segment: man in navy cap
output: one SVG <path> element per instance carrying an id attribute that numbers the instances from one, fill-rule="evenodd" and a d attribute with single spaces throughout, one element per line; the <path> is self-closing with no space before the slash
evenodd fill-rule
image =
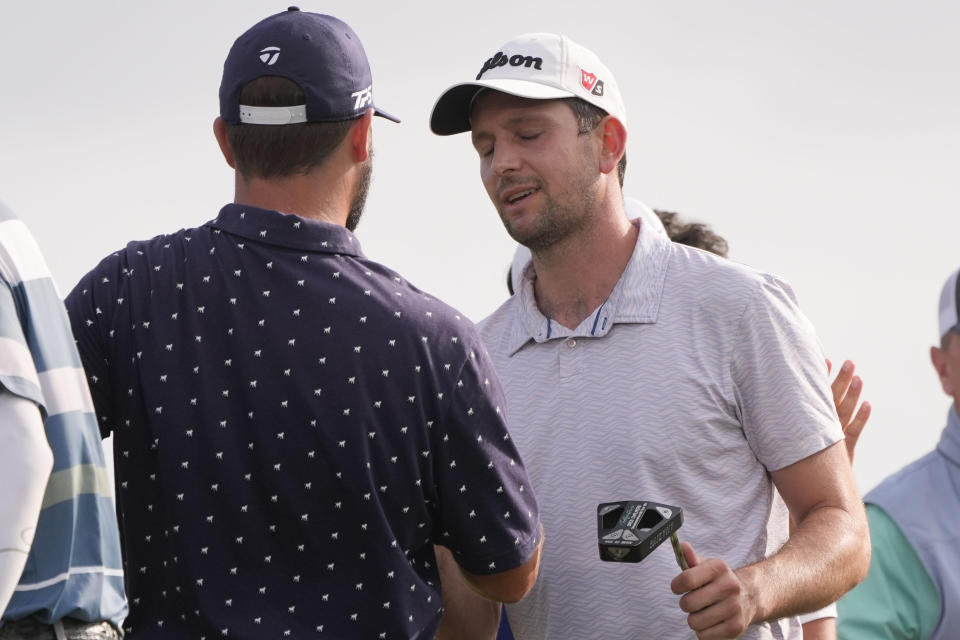
<path id="1" fill-rule="evenodd" d="M 443 613 L 434 544 L 447 548 L 473 589 L 494 600 L 517 601 L 536 579 L 541 538 L 538 509 L 527 475 L 505 427 L 502 392 L 483 346 L 468 319 L 363 255 L 353 231 L 359 220 L 370 180 L 372 115 L 396 119 L 377 108 L 369 65 L 357 34 L 337 18 L 290 9 L 256 24 L 237 39 L 225 62 L 215 134 L 226 161 L 236 171 L 235 198 L 208 224 L 135 243 L 104 259 L 69 295 L 67 303 L 103 432 L 115 436 L 119 510 L 131 606 L 127 625 L 138 638 L 233 637 L 432 638 Z"/>

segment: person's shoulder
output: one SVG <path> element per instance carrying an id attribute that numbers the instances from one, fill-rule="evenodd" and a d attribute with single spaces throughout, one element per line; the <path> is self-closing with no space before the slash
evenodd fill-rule
<path id="1" fill-rule="evenodd" d="M 520 295 L 514 294 L 503 301 L 499 307 L 490 314 L 479 321 L 477 325 L 478 334 L 483 346 L 496 363 L 514 351 L 516 347 L 517 332 L 516 323 L 521 321 L 516 307 L 521 304 Z"/>
<path id="2" fill-rule="evenodd" d="M 146 263 L 155 263 L 166 255 L 174 256 L 178 251 L 169 252 L 171 248 L 180 249 L 188 247 L 198 234 L 211 233 L 212 230 L 202 227 L 185 228 L 169 233 L 164 233 L 145 239 L 136 239 L 128 241 L 123 247 L 117 249 L 103 257 L 97 265 L 92 269 L 91 273 L 103 270 L 114 270 L 118 268 L 126 268 L 130 265 Z"/>
<path id="3" fill-rule="evenodd" d="M 487 316 L 480 320 L 477 324 L 478 331 L 485 343 L 491 342 L 496 336 L 508 333 L 514 322 L 516 317 L 516 305 L 519 304 L 519 294 L 514 294 L 502 302 L 499 307 Z"/>
<path id="4" fill-rule="evenodd" d="M 792 286 L 780 276 L 714 254 L 700 249 L 671 242 L 666 281 L 669 290 L 704 300 L 710 304 L 742 306 L 747 300 L 759 296 L 785 297 L 796 303 L 796 297 Z"/>
<path id="5" fill-rule="evenodd" d="M 933 450 L 907 464 L 903 467 L 885 478 L 865 496 L 865 501 L 872 504 L 875 499 L 882 502 L 883 497 L 889 496 L 895 499 L 911 499 L 919 494 L 915 493 L 928 485 L 930 472 L 936 468 L 940 459 L 940 455 L 937 451 Z"/>
<path id="6" fill-rule="evenodd" d="M 149 238 L 129 241 L 122 247 L 107 254 L 83 275 L 66 297 L 68 308 L 78 300 L 97 289 L 114 292 L 120 287 L 135 287 L 144 283 L 144 278 L 150 278 L 149 272 L 161 269 L 169 276 L 169 267 L 185 268 L 185 252 L 198 234 L 212 232 L 204 227 L 182 229 L 170 233 L 160 234 Z"/>
<path id="7" fill-rule="evenodd" d="M 669 266 L 672 270 L 685 277 L 706 278 L 711 281 L 733 284 L 742 284 L 748 287 L 758 286 L 765 282 L 772 280 L 783 281 L 775 275 L 698 248 L 678 243 L 670 242 Z"/>
<path id="8" fill-rule="evenodd" d="M 384 306 L 383 312 L 403 321 L 405 326 L 411 331 L 420 334 L 430 340 L 431 336 L 441 337 L 455 343 L 463 339 L 476 340 L 476 327 L 468 316 L 436 296 L 418 287 L 396 271 L 380 263 L 364 258 L 359 258 L 364 277 L 368 278 L 371 286 L 379 289 L 382 295 L 380 300 L 389 300 L 389 304 Z"/>
<path id="9" fill-rule="evenodd" d="M 153 258 L 168 253 L 170 249 L 188 249 L 193 243 L 198 242 L 203 237 L 208 237 L 213 234 L 218 234 L 219 230 L 202 225 L 197 227 L 183 228 L 172 232 L 159 234 L 150 238 L 129 241 L 122 250 L 114 253 L 123 253 L 131 257 L 135 256 Z"/>

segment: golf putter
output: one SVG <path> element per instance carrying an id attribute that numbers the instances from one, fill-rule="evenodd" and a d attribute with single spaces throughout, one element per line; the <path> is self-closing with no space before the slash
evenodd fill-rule
<path id="1" fill-rule="evenodd" d="M 636 563 L 641 561 L 668 538 L 671 542 L 677 563 L 683 571 L 689 568 L 679 545 L 679 540 L 676 533 L 683 521 L 682 508 L 648 501 L 624 501 L 598 504 L 597 510 L 598 546 L 601 560 L 612 562 L 629 562 Z"/>

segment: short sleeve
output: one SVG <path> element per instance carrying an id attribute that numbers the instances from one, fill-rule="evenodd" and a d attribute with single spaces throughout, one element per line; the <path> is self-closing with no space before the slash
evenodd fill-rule
<path id="1" fill-rule="evenodd" d="M 837 618 L 837 608 L 835 602 L 821 609 L 798 616 L 801 624 L 806 624 L 813 621 L 828 618 Z"/>
<path id="2" fill-rule="evenodd" d="M 941 598 L 933 582 L 913 548 L 895 523 L 883 509 L 869 503 L 866 508 L 869 525 L 872 550 L 870 567 L 865 580 L 844 596 L 838 603 L 838 637 L 844 640 L 872 640 L 876 638 L 929 638 L 939 622 L 941 614 Z"/>
<path id="3" fill-rule="evenodd" d="M 467 357 L 456 380 L 443 429 L 434 432 L 435 471 L 440 502 L 440 519 L 436 542 L 450 548 L 459 564 L 472 574 L 491 574 L 514 568 L 528 561 L 539 542 L 539 514 L 536 499 L 522 461 L 508 433 L 505 420 L 503 393 L 486 352 L 476 339 L 467 349 Z"/>
<path id="4" fill-rule="evenodd" d="M 13 291 L 6 280 L 0 280 L 0 385 L 8 391 L 33 402 L 43 408 L 43 399 L 37 369 L 24 332 Z"/>
<path id="5" fill-rule="evenodd" d="M 843 438 L 826 375 L 825 358 L 812 325 L 800 310 L 788 284 L 772 276 L 766 275 L 747 303 L 732 347 L 731 374 L 745 436 L 758 460 L 770 471 L 781 469 L 822 450 Z"/>
<path id="6" fill-rule="evenodd" d="M 115 322 L 113 310 L 115 304 L 122 304 L 122 297 L 117 292 L 122 275 L 119 256 L 115 254 L 106 258 L 94 269 L 83 277 L 65 299 L 65 305 L 93 401 L 102 437 L 107 437 L 113 430 L 112 390 L 109 373 L 110 358 L 107 339 L 113 331 Z"/>

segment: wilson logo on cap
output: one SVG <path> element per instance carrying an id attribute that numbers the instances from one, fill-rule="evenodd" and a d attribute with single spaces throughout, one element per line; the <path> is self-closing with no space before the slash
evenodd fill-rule
<path id="1" fill-rule="evenodd" d="M 488 71 L 498 67 L 509 65 L 514 67 L 518 67 L 522 65 L 528 68 L 532 67 L 539 71 L 544 60 L 540 57 L 535 57 L 527 55 L 517 54 L 508 57 L 504 52 L 497 52 L 495 55 L 487 60 L 480 71 L 477 75 L 475 80 L 478 80 Z"/>
<path id="2" fill-rule="evenodd" d="M 281 48 L 274 46 L 268 46 L 261 50 L 259 58 L 262 62 L 269 66 L 273 65 L 277 62 Z"/>
<path id="3" fill-rule="evenodd" d="M 599 80 L 596 75 L 585 70 L 581 69 L 581 83 L 584 88 L 592 94 L 598 96 L 603 96 L 604 92 L 603 89 L 604 85 L 603 81 Z"/>

